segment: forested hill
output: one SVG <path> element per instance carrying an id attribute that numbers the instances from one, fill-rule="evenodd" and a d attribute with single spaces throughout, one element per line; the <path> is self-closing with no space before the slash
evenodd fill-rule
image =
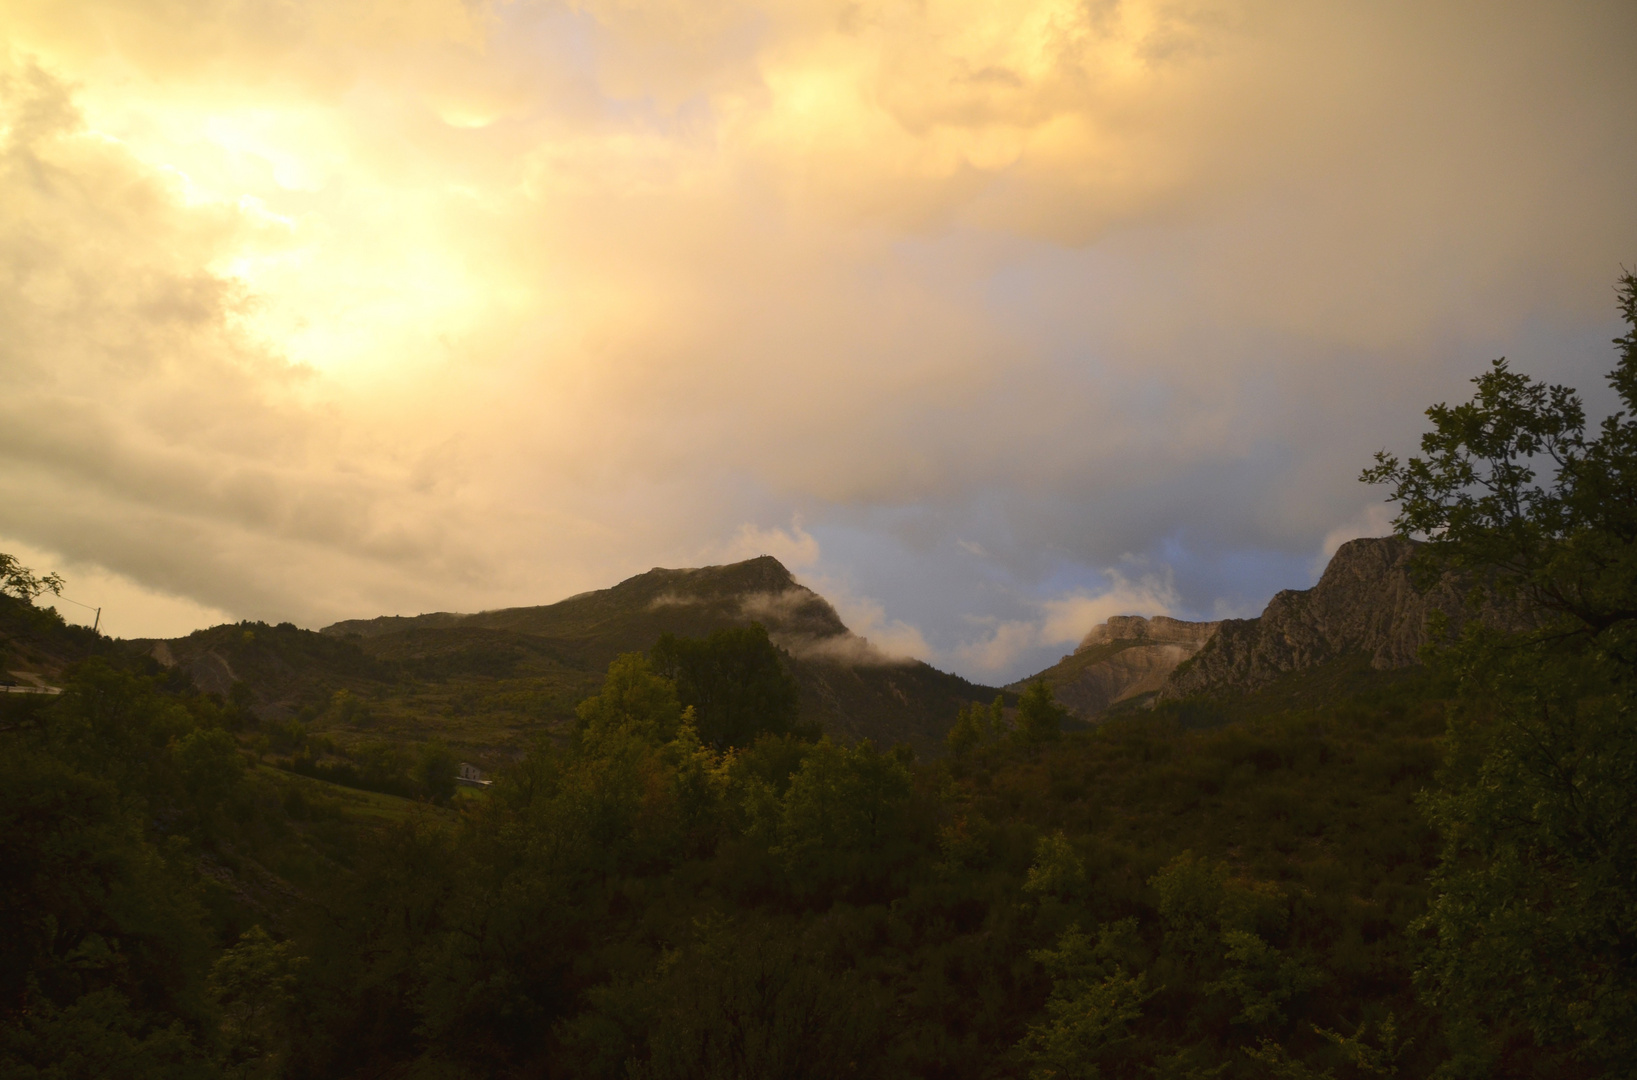
<path id="1" fill-rule="evenodd" d="M 288 626 L 223 626 L 170 641 L 145 643 L 161 661 L 183 666 L 203 688 L 228 696 L 237 687 L 260 717 L 275 720 L 295 719 L 338 740 L 343 747 L 385 735 L 420 741 L 439 738 L 480 764 L 497 765 L 516 756 L 542 728 L 560 729 L 572 720 L 575 705 L 598 686 L 609 663 L 622 653 L 647 652 L 666 634 L 697 639 L 734 626 L 764 625 L 799 688 L 800 721 L 850 739 L 869 737 L 882 746 L 904 741 L 923 756 L 939 754 L 952 717 L 966 703 L 991 700 L 998 692 L 916 661 L 888 657 L 848 630 L 828 601 L 798 583 L 778 560 L 766 556 L 738 563 L 694 569 L 655 569 L 614 586 L 551 604 L 466 615 L 446 613 L 346 621 L 313 634 Z M 343 718 L 330 704 L 343 689 L 361 704 Z"/>

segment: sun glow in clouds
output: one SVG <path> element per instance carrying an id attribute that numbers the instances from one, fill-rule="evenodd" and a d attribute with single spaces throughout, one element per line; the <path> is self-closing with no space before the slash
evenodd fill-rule
<path id="1" fill-rule="evenodd" d="M 452 3 L 0 2 L 0 371 L 0 535 L 210 609 L 315 624 L 340 616 L 548 601 L 659 564 L 688 565 L 799 519 L 809 578 L 841 584 L 856 612 L 905 649 L 989 677 L 1060 648 L 1059 612 L 1163 601 L 1185 615 L 1258 601 L 1362 515 L 1371 495 L 1350 484 L 1362 458 L 1414 418 L 1404 405 L 1458 393 L 1461 377 L 1519 340 L 1593 342 L 1609 319 L 1606 287 L 1637 237 L 1625 180 L 1634 172 L 1630 7 L 1494 7 L 1478 28 L 1456 7 L 1303 5 L 1267 0 L 1083 3 Z M 1107 589 L 1128 554 L 1176 571 L 1164 595 Z M 1559 356 L 1560 374 L 1588 387 L 1604 358 L 1591 348 Z"/>

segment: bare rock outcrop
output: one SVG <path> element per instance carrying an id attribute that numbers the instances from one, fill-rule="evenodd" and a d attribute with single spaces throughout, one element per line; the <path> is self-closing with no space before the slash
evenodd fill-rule
<path id="1" fill-rule="evenodd" d="M 1416 588 L 1408 569 L 1416 544 L 1396 537 L 1351 540 L 1336 551 L 1319 582 L 1312 589 L 1280 591 L 1269 603 L 1259 618 L 1224 620 L 1213 637 L 1192 660 L 1169 677 L 1158 694 L 1159 701 L 1224 689 L 1255 690 L 1291 671 L 1313 667 L 1348 654 L 1364 652 L 1377 670 L 1415 665 L 1419 649 L 1427 639 L 1429 617 L 1437 610 L 1457 618 L 1461 611 L 1461 593 L 1447 580 L 1424 592 Z"/>
<path id="2" fill-rule="evenodd" d="M 1089 631 L 1075 650 L 1076 654 L 1106 643 L 1117 641 L 1130 641 L 1158 644 L 1172 644 L 1191 648 L 1189 654 L 1199 649 L 1214 635 L 1221 624 L 1217 622 L 1190 622 L 1163 616 L 1143 617 L 1145 616 L 1113 616 Z"/>
<path id="3" fill-rule="evenodd" d="M 1158 692 L 1174 670 L 1199 651 L 1217 630 L 1218 622 L 1188 622 L 1163 616 L 1116 616 L 1092 629 L 1074 651 L 1054 666 L 1007 688 L 1020 691 L 1029 684 L 1042 679 L 1051 685 L 1056 699 L 1080 719 L 1093 719 L 1116 704 Z"/>

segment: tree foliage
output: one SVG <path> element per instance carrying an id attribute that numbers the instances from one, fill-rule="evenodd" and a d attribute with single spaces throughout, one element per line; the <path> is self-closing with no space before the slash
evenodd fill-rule
<path id="1" fill-rule="evenodd" d="M 1503 358 L 1473 381 L 1478 389 L 1470 401 L 1454 406 L 1439 404 L 1426 411 L 1433 429 L 1422 437 L 1422 454 L 1402 462 L 1383 451 L 1361 479 L 1393 487 L 1389 499 L 1400 505 L 1394 527 L 1403 535 L 1426 540 L 1422 564 L 1430 573 L 1451 569 L 1481 572 L 1495 588 L 1520 594 L 1539 611 L 1553 617 L 1550 634 L 1586 638 L 1585 645 L 1629 667 L 1637 663 L 1637 474 L 1637 276 L 1627 274 L 1621 279 L 1618 302 L 1630 329 L 1615 341 L 1621 355 L 1607 379 L 1622 408 L 1605 417 L 1594 436 L 1587 436 L 1584 404 L 1571 387 L 1544 384 L 1511 369 Z"/>
<path id="2" fill-rule="evenodd" d="M 12 555 L 0 553 L 0 593 L 30 603 L 47 592 L 60 596 L 66 582 L 57 573 L 49 573 L 43 576 L 36 575 L 34 571 L 24 566 Z"/>
<path id="3" fill-rule="evenodd" d="M 1423 455 L 1402 463 L 1382 452 L 1364 480 L 1392 484 L 1399 532 L 1427 540 L 1419 555 L 1425 574 L 1462 573 L 1476 591 L 1520 599 L 1528 628 L 1473 621 L 1439 661 L 1460 688 L 1450 724 L 1450 750 L 1440 787 L 1424 801 L 1445 842 L 1424 927 L 1434 938 L 1422 976 L 1429 995 L 1446 1009 L 1459 1052 L 1451 1068 L 1478 1074 L 1504 1068 L 1505 1048 L 1522 1038 L 1540 1050 L 1564 1049 L 1589 1066 L 1627 1075 L 1637 1054 L 1637 792 L 1637 277 L 1627 274 L 1620 282 L 1620 306 L 1629 328 L 1608 381 L 1622 406 L 1588 436 L 1582 402 L 1569 387 L 1543 385 L 1496 360 L 1469 403 L 1428 409 L 1433 428 L 1422 440 Z"/>
<path id="4" fill-rule="evenodd" d="M 762 625 L 719 629 L 701 640 L 664 634 L 650 652 L 655 672 L 673 681 L 680 703 L 693 709 L 700 740 L 718 750 L 749 745 L 762 733 L 782 734 L 795 726 L 799 707 L 798 688 Z"/>
<path id="5" fill-rule="evenodd" d="M 1018 737 L 1028 743 L 1045 743 L 1059 738 L 1064 724 L 1068 717 L 1068 711 L 1056 701 L 1051 686 L 1042 680 L 1031 684 L 1020 696 L 1017 708 L 1015 731 Z"/>

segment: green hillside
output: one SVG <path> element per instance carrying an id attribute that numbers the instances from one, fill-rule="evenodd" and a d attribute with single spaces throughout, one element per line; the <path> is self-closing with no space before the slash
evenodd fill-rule
<path id="1" fill-rule="evenodd" d="M 1350 1077 L 1349 1054 L 1392 1050 L 1403 1075 L 1423 1075 L 1448 1054 L 1438 1015 L 1414 994 L 1411 921 L 1424 910 L 1438 839 L 1415 802 L 1440 762 L 1445 694 L 1427 675 L 1382 674 L 1354 661 L 1296 675 L 1253 696 L 1173 704 L 1041 743 L 1009 736 L 954 759 L 934 763 L 784 738 L 720 757 L 676 739 L 590 731 L 566 743 L 540 742 L 490 790 L 439 803 L 374 794 L 266 767 L 229 768 L 221 754 L 252 757 L 271 727 L 193 690 L 168 691 L 141 673 L 82 667 L 65 698 L 6 735 L 8 760 L 55 785 L 110 784 L 140 805 L 138 835 L 170 876 L 150 881 L 124 869 L 67 908 L 119 950 L 147 949 L 182 981 L 156 997 L 139 969 L 76 977 L 84 991 L 121 994 L 120 1055 L 158 1075 L 212 1075 L 221 1067 L 282 1076 L 1026 1076 L 1048 1059 L 1051 1011 L 1079 970 L 1128 973 L 1129 1013 L 1114 1038 L 1084 1049 L 1106 1076 L 1267 1074 L 1247 1051 L 1278 1053 Z M 325 679 L 365 688 L 396 660 L 365 654 L 354 640 L 235 628 L 243 651 L 215 642 L 237 669 L 269 679 L 305 658 Z M 84 840 L 66 820 L 12 855 L 78 890 L 59 860 Z M 159 939 L 96 905 L 145 903 L 169 888 L 189 898 Z M 37 1009 L 5 1051 L 23 1061 L 84 1016 Z M 18 979 L 69 962 L 30 937 L 12 948 L 10 994 L 38 1002 Z M 57 733 L 82 728 L 119 740 L 68 751 Z M 1247 944 L 1225 954 L 1212 943 L 1232 932 Z M 100 718 L 117 699 L 118 733 Z M 1314 1028 L 1358 1038 L 1339 1046 Z"/>
<path id="2" fill-rule="evenodd" d="M 137 643 L 166 662 L 180 664 L 202 689 L 230 698 L 236 692 L 263 720 L 296 722 L 350 750 L 384 740 L 421 743 L 439 739 L 467 759 L 491 769 L 516 758 L 540 730 L 560 730 L 572 720 L 575 704 L 597 688 L 609 663 L 621 653 L 649 651 L 664 633 L 701 638 L 718 629 L 758 622 L 769 626 L 800 689 L 801 718 L 845 738 L 869 737 L 884 745 L 906 741 L 922 756 L 939 753 L 951 718 L 967 702 L 991 699 L 996 692 L 916 661 L 888 661 L 850 633 L 827 601 L 800 586 L 777 560 L 765 557 L 736 564 L 692 570 L 654 570 L 614 586 L 551 605 L 465 615 L 439 614 L 342 622 L 316 634 L 286 625 L 245 624 L 212 628 L 174 641 Z"/>

